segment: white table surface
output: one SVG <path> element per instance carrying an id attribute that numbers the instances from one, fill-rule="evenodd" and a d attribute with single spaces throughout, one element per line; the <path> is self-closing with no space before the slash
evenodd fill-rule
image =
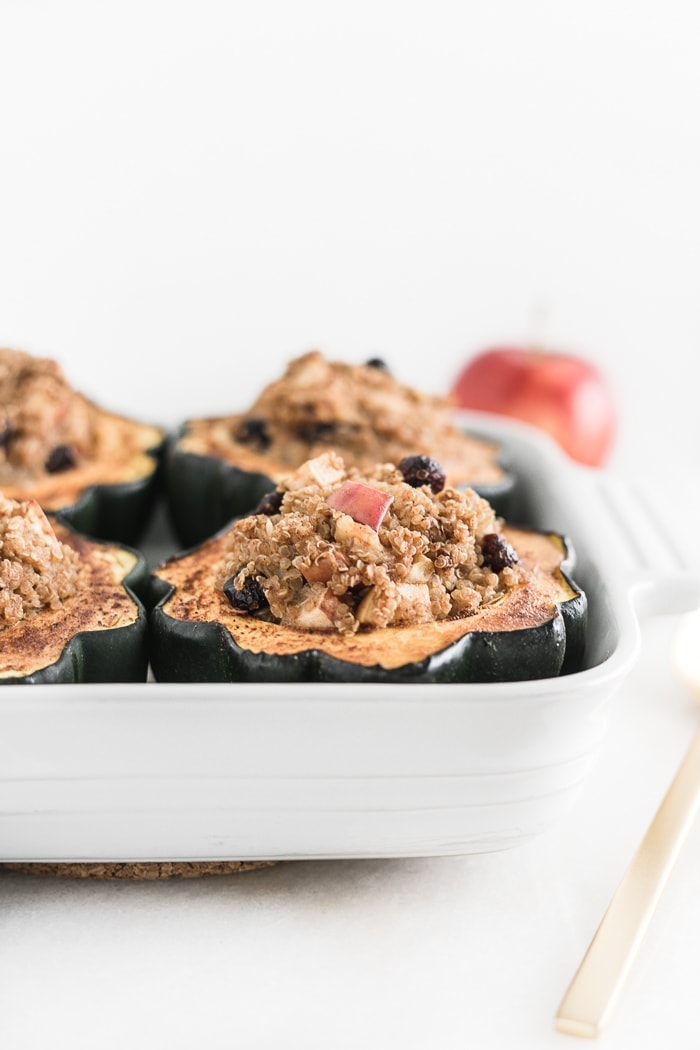
<path id="1" fill-rule="evenodd" d="M 513 850 L 488 855 L 400 860 L 284 862 L 270 868 L 240 874 L 158 882 L 89 882 L 4 872 L 0 877 L 0 1024 L 4 1045 L 35 1050 L 49 1045 L 73 1048 L 182 1047 L 418 1048 L 564 1048 L 582 1041 L 554 1030 L 553 1017 L 568 982 L 692 735 L 698 713 L 670 667 L 669 648 L 678 621 L 675 616 L 646 622 L 641 659 L 614 702 L 609 732 L 599 759 L 568 819 L 540 838 Z M 696 988 L 700 910 L 696 873 L 700 859 L 700 827 L 691 832 L 612 1019 L 600 1040 L 610 1050 L 697 1047 L 700 1035 Z"/>

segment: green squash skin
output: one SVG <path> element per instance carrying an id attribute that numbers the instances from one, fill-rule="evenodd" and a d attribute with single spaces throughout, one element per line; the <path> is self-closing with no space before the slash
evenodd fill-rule
<path id="1" fill-rule="evenodd" d="M 134 546 L 140 541 L 151 518 L 162 484 L 162 452 L 164 445 L 148 451 L 153 460 L 153 470 L 139 479 L 117 483 L 89 486 L 75 502 L 56 511 L 56 516 L 84 535 L 100 540 Z"/>
<path id="2" fill-rule="evenodd" d="M 150 664 L 158 682 L 299 682 L 404 683 L 408 684 L 502 682 L 541 679 L 572 673 L 581 668 L 584 657 L 588 609 L 586 595 L 573 581 L 569 573 L 574 563 L 573 549 L 565 537 L 557 537 L 562 547 L 561 575 L 574 593 L 571 598 L 558 604 L 556 614 L 550 621 L 535 627 L 495 632 L 469 632 L 426 658 L 394 669 L 356 664 L 313 649 L 295 654 L 255 653 L 238 646 L 223 624 L 180 621 L 168 615 L 162 607 L 173 591 L 172 585 L 152 574 L 149 630 Z"/>
<path id="3" fill-rule="evenodd" d="M 564 619 L 566 634 L 566 648 L 560 674 L 564 675 L 577 672 L 583 666 L 587 643 L 588 599 L 585 591 L 578 587 L 571 575 L 576 563 L 576 555 L 570 539 L 557 533 L 549 533 L 557 542 L 562 551 L 561 573 L 567 583 L 576 594 L 567 601 L 562 603 L 559 607 Z"/>
<path id="4" fill-rule="evenodd" d="M 488 502 L 498 516 L 510 520 L 516 516 L 515 511 L 516 479 L 514 475 L 507 471 L 501 482 L 490 484 L 474 484 L 473 489 Z M 501 466 L 506 470 L 503 460 Z M 459 486 L 460 489 L 467 486 Z"/>
<path id="5" fill-rule="evenodd" d="M 166 443 L 164 458 L 164 487 L 170 520 L 176 535 L 184 547 L 191 547 L 214 534 L 236 516 L 249 512 L 259 503 L 263 496 L 276 487 L 270 477 L 261 473 L 244 471 L 216 457 L 186 452 L 177 448 L 177 438 L 171 438 Z"/>
<path id="6" fill-rule="evenodd" d="M 189 548 L 212 536 L 236 517 L 250 513 L 265 495 L 276 488 L 276 484 L 269 476 L 262 473 L 245 471 L 218 458 L 184 451 L 178 448 L 178 442 L 184 431 L 183 427 L 177 434 L 170 435 L 165 444 L 163 469 L 165 493 L 171 522 L 176 535 L 183 546 Z M 475 485 L 474 489 L 489 502 L 499 516 L 508 518 L 513 516 L 516 478 L 502 461 L 505 474 L 502 481 L 493 484 Z"/>
<path id="7" fill-rule="evenodd" d="M 193 624 L 173 619 L 156 606 L 150 618 L 150 663 L 157 682 L 260 682 L 283 683 L 308 682 L 393 683 L 416 684 L 515 681 L 555 677 L 561 673 L 566 647 L 566 627 L 561 611 L 550 621 L 537 627 L 498 633 L 476 632 L 468 633 L 446 647 L 422 660 L 393 669 L 361 665 L 338 659 L 318 649 L 284 655 L 255 653 L 239 648 L 221 623 Z"/>
<path id="8" fill-rule="evenodd" d="M 123 586 L 143 608 L 147 617 L 149 609 L 148 603 L 152 594 L 151 573 L 149 565 L 144 555 L 138 549 L 125 544 L 118 544 L 131 553 L 136 559 L 132 568 L 123 581 Z M 104 541 L 97 539 L 95 543 L 110 542 L 114 541 Z"/>
<path id="9" fill-rule="evenodd" d="M 146 682 L 148 670 L 148 615 L 140 595 L 147 595 L 149 586 L 149 571 L 146 561 L 138 552 L 134 552 L 137 558 L 135 565 L 122 582 L 139 609 L 137 618 L 133 623 L 116 628 L 79 632 L 68 642 L 58 660 L 26 676 L 13 678 L 0 678 L 0 686 L 11 685 Z"/>
<path id="10" fill-rule="evenodd" d="M 142 606 L 134 623 L 120 628 L 78 634 L 68 643 L 59 659 L 51 665 L 22 678 L 0 678 L 0 685 L 120 683 L 145 682 L 147 678 L 148 666 L 147 615 Z"/>

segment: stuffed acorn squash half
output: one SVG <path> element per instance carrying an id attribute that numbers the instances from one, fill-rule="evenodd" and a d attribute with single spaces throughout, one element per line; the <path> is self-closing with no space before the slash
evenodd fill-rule
<path id="1" fill-rule="evenodd" d="M 471 489 L 459 490 L 446 484 L 441 466 L 430 457 L 414 456 L 366 471 L 347 466 L 338 454 L 330 451 L 305 463 L 265 496 L 253 513 L 234 522 L 202 544 L 167 560 L 152 574 L 153 606 L 150 623 L 150 660 L 157 681 L 238 681 L 461 682 L 504 681 L 551 677 L 579 668 L 586 636 L 587 597 L 568 575 L 574 556 L 564 536 L 504 525 L 488 502 Z"/>
<path id="2" fill-rule="evenodd" d="M 424 452 L 442 462 L 450 486 L 475 488 L 501 514 L 508 514 L 515 480 L 502 461 L 501 449 L 493 442 L 465 431 L 455 424 L 455 407 L 442 398 L 425 394 L 398 383 L 379 359 L 358 365 L 328 361 L 315 350 L 292 361 L 281 377 L 267 386 L 247 412 L 235 415 L 189 420 L 167 442 L 165 457 L 165 485 L 172 523 L 183 546 L 190 546 L 215 533 L 235 516 L 249 512 L 280 479 L 306 461 L 329 450 L 340 452 L 347 465 L 369 470 L 377 462 L 396 462 L 408 455 Z"/>
<path id="3" fill-rule="evenodd" d="M 152 509 L 159 479 L 159 467 L 165 432 L 160 428 L 105 411 L 70 386 L 57 362 L 12 349 L 0 349 L 0 489 L 6 497 L 18 500 L 35 499 L 46 512 L 59 513 L 77 529 L 94 537 L 134 544 L 143 532 Z"/>
<path id="4" fill-rule="evenodd" d="M 71 529 L 65 522 L 48 518 L 36 501 L 13 501 L 0 495 L 0 684 L 28 684 L 145 681 L 147 674 L 147 616 L 139 595 L 146 595 L 149 571 L 144 560 L 137 552 L 120 545 L 93 540 Z"/>

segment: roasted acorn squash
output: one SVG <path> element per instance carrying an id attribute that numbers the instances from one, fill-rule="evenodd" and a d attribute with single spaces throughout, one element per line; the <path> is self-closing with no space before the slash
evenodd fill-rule
<path id="1" fill-rule="evenodd" d="M 57 473 L 47 474 L 25 484 L 7 484 L 2 486 L 3 495 L 13 499 L 36 499 L 46 512 L 59 515 L 77 530 L 95 538 L 127 544 L 137 544 L 145 528 L 154 506 L 160 480 L 160 463 L 164 434 L 158 427 L 140 423 L 99 409 L 96 429 L 97 439 L 94 457 L 76 466 Z"/>
<path id="2" fill-rule="evenodd" d="M 225 555 L 227 529 L 192 550 L 171 558 L 152 574 L 153 608 L 150 621 L 150 660 L 157 681 L 246 681 L 453 682 L 506 681 L 545 678 L 576 670 L 582 664 L 587 610 L 586 595 L 568 576 L 574 560 L 571 545 L 561 535 L 505 526 L 502 533 L 517 552 L 522 568 L 534 570 L 527 582 L 515 587 L 500 599 L 469 616 L 412 625 L 365 629 L 349 637 L 333 632 L 279 626 L 233 609 L 221 589 L 213 589 L 211 580 Z"/>
<path id="3" fill-rule="evenodd" d="M 189 424 L 184 424 L 177 433 L 167 437 L 164 449 L 164 483 L 169 512 L 173 527 L 183 547 L 190 547 L 213 535 L 236 516 L 250 512 L 290 469 L 233 444 L 225 459 L 220 453 L 207 452 L 205 442 L 197 452 Z M 484 448 L 501 475 L 497 481 L 485 482 L 473 481 L 472 487 L 492 505 L 498 514 L 508 516 L 515 487 L 515 476 L 509 471 L 495 446 L 484 442 Z M 224 421 L 211 419 L 212 428 L 222 426 Z M 201 429 L 204 422 L 200 420 L 197 425 Z"/>
<path id="4" fill-rule="evenodd" d="M 107 411 L 71 387 L 57 362 L 15 350 L 0 349 L 0 489 L 8 499 L 37 501 L 47 513 L 59 513 L 78 530 L 98 538 L 131 544 L 139 540 L 150 514 L 160 479 L 159 468 L 165 432 L 162 428 Z"/>
<path id="5" fill-rule="evenodd" d="M 57 539 L 77 553 L 80 565 L 76 593 L 65 599 L 59 609 L 45 608 L 13 625 L 0 627 L 0 685 L 146 681 L 148 666 L 147 635 L 147 615 L 142 599 L 148 592 L 148 567 L 140 553 L 124 546 L 91 539 L 76 531 L 64 522 L 48 515 Z"/>
<path id="6" fill-rule="evenodd" d="M 365 467 L 371 462 L 392 461 L 420 452 L 438 458 L 445 468 L 449 486 L 472 487 L 491 503 L 498 514 L 511 517 L 515 478 L 504 463 L 498 443 L 462 431 L 456 424 L 454 407 L 443 399 L 423 394 L 395 381 L 381 361 L 356 365 L 328 361 L 316 350 L 291 361 L 284 375 L 264 389 L 247 413 L 189 420 L 167 440 L 164 459 L 165 490 L 173 526 L 183 546 L 191 546 L 214 534 L 236 515 L 248 513 L 271 488 L 306 460 L 333 448 L 350 464 Z"/>

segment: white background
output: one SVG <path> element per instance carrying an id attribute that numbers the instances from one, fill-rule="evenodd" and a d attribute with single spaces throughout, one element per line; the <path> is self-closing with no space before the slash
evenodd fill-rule
<path id="1" fill-rule="evenodd" d="M 700 444 L 696 396 L 700 325 L 700 12 L 693 2 L 441 2 L 426 4 L 368 0 L 343 5 L 320 0 L 188 3 L 130 0 L 113 5 L 0 1 L 0 342 L 60 358 L 73 383 L 111 407 L 170 424 L 187 415 L 241 409 L 291 356 L 316 346 L 332 357 L 358 361 L 380 353 L 402 380 L 444 392 L 467 356 L 491 342 L 537 340 L 590 357 L 606 371 L 618 397 L 621 426 L 613 463 L 636 469 L 648 461 L 653 482 L 662 484 L 678 443 Z M 672 434 L 659 428 L 659 400 L 674 404 Z"/>
<path id="2" fill-rule="evenodd" d="M 621 424 L 611 468 L 646 479 L 691 549 L 699 538 L 683 514 L 698 509 L 700 298 L 700 10 L 693 2 L 386 2 L 121 2 L 117 5 L 0 0 L 0 343 L 59 358 L 73 383 L 107 406 L 156 422 L 242 408 L 291 356 L 313 347 L 348 361 L 381 354 L 401 380 L 444 392 L 467 356 L 491 342 L 539 340 L 589 357 L 603 368 L 616 392 Z M 454 1048 L 575 1047 L 552 1029 L 552 1012 L 683 750 L 695 718 L 667 663 L 671 625 L 647 629 L 641 665 L 621 698 L 601 765 L 568 825 L 520 852 L 476 858 L 282 865 L 258 875 L 166 885 L 71 886 L 3 876 L 0 1030 L 13 1048 L 123 1046 Z M 698 1047 L 696 982 L 700 920 L 693 866 L 700 856 L 695 835 L 605 1044 L 611 1048 Z"/>

